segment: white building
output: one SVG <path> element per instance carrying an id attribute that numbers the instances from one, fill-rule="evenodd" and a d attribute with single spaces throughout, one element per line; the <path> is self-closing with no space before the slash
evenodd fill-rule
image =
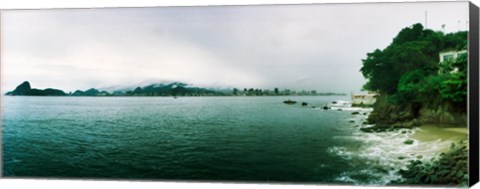
<path id="1" fill-rule="evenodd" d="M 371 92 L 370 92 L 366 94 L 357 94 L 351 93 L 352 102 L 352 106 L 361 106 L 365 105 L 369 106 L 373 105 L 376 101 L 376 97 L 378 94 Z"/>
<path id="2" fill-rule="evenodd" d="M 456 59 L 461 55 L 463 55 L 467 53 L 466 49 L 461 51 L 448 51 L 440 52 L 439 55 L 440 62 L 439 60 L 440 65 L 438 73 L 440 74 L 445 73 L 454 73 L 458 72 L 458 67 L 453 67 L 449 64 Z"/>
<path id="3" fill-rule="evenodd" d="M 460 56 L 460 55 L 465 54 L 468 52 L 465 50 L 461 50 L 463 51 L 450 51 L 440 52 L 439 54 L 440 62 L 448 61 L 453 60 L 454 60 Z"/>

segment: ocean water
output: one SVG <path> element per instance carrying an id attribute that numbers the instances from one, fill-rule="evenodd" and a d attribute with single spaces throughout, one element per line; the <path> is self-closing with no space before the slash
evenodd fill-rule
<path id="1" fill-rule="evenodd" d="M 381 185 L 399 177 L 394 173 L 408 160 L 414 158 L 414 153 L 399 161 L 394 152 L 399 147 L 381 142 L 403 142 L 412 132 L 398 132 L 381 135 L 358 132 L 370 110 L 347 108 L 341 110 L 323 110 L 319 106 L 337 100 L 348 100 L 348 96 L 297 96 L 293 97 L 180 97 L 176 99 L 169 97 L 2 97 L 1 105 L 2 147 L 2 171 L 4 177 L 81 178 L 112 179 L 180 180 L 278 182 L 368 184 Z M 294 105 L 286 105 L 281 102 L 289 98 L 301 102 L 308 102 L 309 106 L 303 107 L 298 103 Z M 358 115 L 352 115 L 352 111 L 360 111 Z"/>

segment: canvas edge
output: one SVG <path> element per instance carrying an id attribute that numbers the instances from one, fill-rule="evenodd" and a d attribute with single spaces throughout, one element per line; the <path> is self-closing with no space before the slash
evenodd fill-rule
<path id="1" fill-rule="evenodd" d="M 469 80 L 469 95 L 468 103 L 469 129 L 469 186 L 471 187 L 479 181 L 479 112 L 479 8 L 471 2 L 469 4 L 469 34 L 468 38 L 469 50 Z"/>

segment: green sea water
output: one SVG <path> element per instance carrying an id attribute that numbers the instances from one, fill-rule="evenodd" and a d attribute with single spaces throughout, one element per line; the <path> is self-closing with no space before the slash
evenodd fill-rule
<path id="1" fill-rule="evenodd" d="M 347 96 L 301 96 L 297 97 L 180 97 L 176 99 L 169 97 L 2 97 L 2 135 L 3 177 L 75 178 L 114 179 L 238 181 L 268 182 L 335 183 L 362 184 L 385 184 L 385 176 L 391 175 L 375 157 L 356 156 L 355 152 L 372 144 L 358 136 L 358 130 L 352 122 L 351 111 L 323 110 L 320 106 L 335 100 L 348 100 Z M 301 102 L 308 102 L 309 106 L 283 104 L 282 101 L 289 98 Z"/>

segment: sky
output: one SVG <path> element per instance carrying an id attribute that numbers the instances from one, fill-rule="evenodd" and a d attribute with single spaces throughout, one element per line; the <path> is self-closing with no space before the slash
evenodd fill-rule
<path id="1" fill-rule="evenodd" d="M 23 81 L 29 81 L 33 88 L 57 88 L 65 91 L 84 90 L 91 88 L 108 89 L 142 86 L 153 83 L 180 81 L 202 87 L 224 88 L 229 87 L 270 89 L 274 88 L 300 90 L 316 90 L 320 92 L 359 92 L 366 81 L 359 70 L 367 53 L 387 46 L 401 29 L 417 23 L 425 24 L 425 12 L 427 12 L 427 28 L 447 32 L 466 30 L 468 15 L 468 2 L 426 2 L 422 3 L 392 3 L 288 5 L 187 7 L 127 8 L 30 10 L 13 10 L 3 11 L 1 17 L 1 93 L 12 90 Z"/>

